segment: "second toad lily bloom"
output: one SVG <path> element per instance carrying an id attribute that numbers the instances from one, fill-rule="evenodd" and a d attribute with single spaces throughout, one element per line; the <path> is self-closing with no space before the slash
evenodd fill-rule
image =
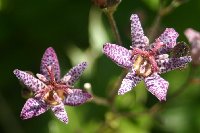
<path id="1" fill-rule="evenodd" d="M 159 74 L 167 72 L 178 68 L 182 68 L 189 62 L 191 62 L 191 56 L 185 56 L 177 58 L 169 58 L 168 53 L 173 49 L 176 44 L 176 40 L 179 34 L 172 28 L 168 28 L 162 33 L 160 37 L 156 39 L 154 43 L 150 44 L 148 38 L 145 36 L 138 17 L 136 14 L 132 14 L 131 19 L 130 17 L 131 23 L 131 29 L 132 45 L 130 50 L 118 45 L 109 43 L 104 44 L 103 49 L 103 53 L 107 56 L 118 65 L 124 68 L 130 69 L 128 73 L 123 80 L 118 92 L 119 95 L 122 95 L 129 91 L 134 87 L 143 79 L 149 92 L 150 92 L 154 95 L 161 101 L 165 101 L 169 84 L 167 81 L 161 78 Z"/>
<path id="2" fill-rule="evenodd" d="M 64 107 L 64 105 L 75 106 L 85 103 L 87 101 L 93 97 L 87 92 L 80 89 L 74 89 L 73 86 L 85 69 L 88 63 L 84 62 L 83 62 L 72 68 L 64 77 L 60 79 L 60 69 L 58 61 L 57 56 L 54 50 L 50 46 L 45 52 L 41 61 L 40 74 L 36 74 L 37 78 L 26 72 L 16 69 L 15 68 L 14 73 L 19 80 L 31 90 L 34 92 L 34 97 L 28 99 L 25 104 L 21 112 L 21 118 L 24 119 L 28 119 L 39 115 L 43 113 L 49 109 L 51 109 L 55 115 L 58 119 L 65 123 L 68 123 L 68 117 Z"/>

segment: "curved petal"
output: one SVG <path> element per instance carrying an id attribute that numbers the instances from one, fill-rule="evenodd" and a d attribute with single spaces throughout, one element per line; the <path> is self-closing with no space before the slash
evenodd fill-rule
<path id="1" fill-rule="evenodd" d="M 13 71 L 13 72 L 20 81 L 31 90 L 35 92 L 36 92 L 46 87 L 46 85 L 41 81 L 30 74 L 26 72 L 16 69 Z"/>
<path id="2" fill-rule="evenodd" d="M 67 84 L 71 86 L 75 85 L 74 84 L 79 78 L 82 74 L 84 70 L 85 70 L 87 66 L 87 62 L 83 62 L 77 65 L 71 69 L 70 68 L 69 72 L 65 75 L 64 76 L 61 80 L 62 82 Z"/>
<path id="3" fill-rule="evenodd" d="M 166 28 L 164 32 L 162 33 L 158 39 L 159 40 L 165 44 L 165 45 L 166 46 L 161 49 L 160 50 L 160 54 L 164 54 L 166 53 L 176 45 L 176 40 L 179 35 L 173 28 Z"/>
<path id="4" fill-rule="evenodd" d="M 164 101 L 162 100 L 166 101 L 166 97 L 169 84 L 167 81 L 162 78 L 157 74 L 154 74 L 149 77 L 145 78 L 145 83 L 149 92 L 150 92 L 154 95 L 161 101 Z"/>
<path id="5" fill-rule="evenodd" d="M 44 103 L 46 102 L 37 99 L 31 98 L 29 98 L 26 102 L 21 112 L 20 118 L 21 117 L 22 119 L 26 119 L 33 118 L 31 117 L 37 116 L 47 111 L 48 110 L 48 106 Z"/>
<path id="6" fill-rule="evenodd" d="M 125 48 L 121 46 L 119 46 L 115 44 L 114 44 L 107 43 L 103 45 L 103 53 L 112 60 L 118 65 L 124 68 L 131 68 L 132 66 L 131 58 L 131 54 L 128 49 Z"/>
<path id="7" fill-rule="evenodd" d="M 125 76 L 125 78 L 123 80 L 119 90 L 118 91 L 118 95 L 122 95 L 129 91 L 139 83 L 142 79 L 141 77 L 140 79 L 140 77 L 136 75 L 135 71 L 134 70 L 130 72 Z"/>
<path id="8" fill-rule="evenodd" d="M 168 59 L 158 61 L 158 65 L 160 70 L 160 73 L 165 73 L 172 70 L 179 68 L 182 68 L 186 66 L 187 64 L 188 63 L 192 61 L 192 60 L 191 56 L 183 56 L 185 57 L 173 58 L 166 58 Z"/>
<path id="9" fill-rule="evenodd" d="M 131 22 L 131 31 L 132 43 L 132 47 L 136 47 L 141 49 L 145 47 L 148 43 L 148 40 L 146 36 L 144 36 L 143 28 L 142 28 L 139 18 L 136 14 L 132 14 L 130 18 Z"/>
<path id="10" fill-rule="evenodd" d="M 51 108 L 55 116 L 61 121 L 67 124 L 68 122 L 68 117 L 64 107 L 64 104 L 62 103 L 58 104 L 60 105 L 52 106 Z"/>
<path id="11" fill-rule="evenodd" d="M 92 99 L 92 95 L 87 92 L 80 89 L 72 89 L 73 92 L 67 95 L 65 99 L 64 100 L 64 104 L 66 105 L 73 106 L 77 106 L 82 104 L 86 102 L 91 99 Z"/>
<path id="12" fill-rule="evenodd" d="M 49 74 L 47 70 L 47 66 L 51 66 L 53 70 L 55 77 L 56 81 L 60 80 L 60 69 L 59 64 L 56 53 L 55 52 L 53 48 L 51 47 L 49 47 L 49 49 L 48 47 L 43 55 L 41 62 L 40 70 L 42 75 L 44 75 L 48 80 L 50 79 Z"/>

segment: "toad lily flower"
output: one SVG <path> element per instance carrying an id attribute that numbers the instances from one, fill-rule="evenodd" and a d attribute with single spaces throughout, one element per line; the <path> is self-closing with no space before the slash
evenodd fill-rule
<path id="1" fill-rule="evenodd" d="M 130 17 L 131 23 L 131 32 L 132 42 L 131 51 L 121 46 L 114 44 L 106 43 L 103 47 L 103 53 L 107 56 L 118 65 L 124 68 L 130 69 L 128 73 L 123 80 L 120 88 L 118 91 L 118 95 L 122 95 L 129 91 L 134 87 L 143 79 L 149 92 L 150 92 L 154 95 L 161 101 L 166 100 L 166 96 L 169 84 L 168 82 L 159 76 L 159 74 L 167 72 L 175 69 L 184 67 L 187 63 L 191 61 L 191 57 L 187 56 L 175 58 L 169 58 L 168 53 L 173 49 L 176 44 L 176 40 L 179 34 L 172 28 L 167 28 L 161 36 L 154 41 L 150 46 L 148 38 L 144 35 L 142 27 L 138 17 L 136 14 L 132 14 L 131 19 Z"/>
<path id="2" fill-rule="evenodd" d="M 34 92 L 34 97 L 28 99 L 25 104 L 21 112 L 21 118 L 24 119 L 28 119 L 39 115 L 43 113 L 49 109 L 51 109 L 55 115 L 58 119 L 65 123 L 68 123 L 68 117 L 64 107 L 64 105 L 75 106 L 85 103 L 87 101 L 93 97 L 88 93 L 87 92 L 80 89 L 73 89 L 73 86 L 85 69 L 88 63 L 84 62 L 83 62 L 72 68 L 64 77 L 60 79 L 60 69 L 58 61 L 57 56 L 54 50 L 50 46 L 45 52 L 42 59 L 41 64 L 40 70 L 41 74 L 37 74 L 35 75 L 39 78 L 38 79 L 26 72 L 16 69 L 15 68 L 14 73 L 19 80 L 24 83 L 24 85 Z"/>

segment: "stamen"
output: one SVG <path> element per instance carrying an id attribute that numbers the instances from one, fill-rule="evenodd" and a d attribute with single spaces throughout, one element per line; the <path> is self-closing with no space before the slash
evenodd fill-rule
<path id="1" fill-rule="evenodd" d="M 54 75 L 54 70 L 53 72 L 52 66 L 46 66 L 46 68 L 50 77 L 50 80 L 52 84 L 55 84 L 56 83 Z"/>
<path id="2" fill-rule="evenodd" d="M 163 42 L 162 42 L 158 40 L 157 41 L 154 48 L 151 50 L 153 53 L 151 53 L 155 55 L 158 50 L 164 46 Z"/>
<path id="3" fill-rule="evenodd" d="M 147 45 L 149 45 L 149 39 L 145 36 L 143 36 L 144 43 Z"/>
<path id="4" fill-rule="evenodd" d="M 141 65 L 139 70 L 140 74 L 144 74 L 145 72 L 145 65 Z"/>
<path id="5" fill-rule="evenodd" d="M 62 102 L 62 100 L 55 91 L 54 93 L 53 91 L 53 97 L 54 99 L 58 104 Z"/>
<path id="6" fill-rule="evenodd" d="M 140 67 L 142 63 L 143 59 L 143 57 L 139 55 L 138 55 L 133 65 L 133 66 L 136 71 L 139 70 Z"/>
<path id="7" fill-rule="evenodd" d="M 43 82 L 48 82 L 48 81 L 44 75 L 37 73 L 36 75 L 40 81 L 41 80 Z"/>
<path id="8" fill-rule="evenodd" d="M 61 81 L 62 83 L 66 83 L 70 80 L 71 76 L 72 75 L 66 75 L 68 76 L 64 76 Z"/>
<path id="9" fill-rule="evenodd" d="M 142 75 L 145 77 L 149 76 L 152 72 L 151 67 L 151 65 L 149 64 L 147 64 L 145 70 L 146 70 L 144 74 Z"/>
<path id="10" fill-rule="evenodd" d="M 149 61 L 152 66 L 153 71 L 155 72 L 159 71 L 159 66 L 158 68 L 157 63 L 154 56 L 149 56 Z"/>
<path id="11" fill-rule="evenodd" d="M 68 88 L 66 92 L 68 93 L 66 94 L 72 94 L 73 93 L 72 89 Z"/>

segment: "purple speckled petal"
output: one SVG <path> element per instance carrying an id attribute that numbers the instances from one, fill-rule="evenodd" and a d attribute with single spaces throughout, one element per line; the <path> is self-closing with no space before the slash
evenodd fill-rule
<path id="1" fill-rule="evenodd" d="M 64 76 L 61 80 L 62 82 L 67 84 L 71 86 L 75 85 L 74 84 L 79 78 L 83 72 L 86 68 L 87 66 L 87 62 L 83 62 L 77 65 L 71 69 L 70 68 L 69 72 L 65 75 Z M 69 79 L 65 77 L 70 76 L 70 79 Z"/>
<path id="2" fill-rule="evenodd" d="M 131 58 L 131 54 L 128 49 L 125 48 L 121 46 L 119 46 L 115 44 L 114 44 L 107 43 L 103 45 L 103 53 L 112 60 L 118 65 L 124 68 L 131 68 L 132 66 Z"/>
<path id="3" fill-rule="evenodd" d="M 49 66 L 51 66 L 54 72 L 55 77 L 56 81 L 60 80 L 60 69 L 59 64 L 56 53 L 55 52 L 53 48 L 51 47 L 49 47 L 49 49 L 48 47 L 43 55 L 41 62 L 40 70 L 42 75 L 44 75 L 48 80 L 50 79 L 49 74 L 46 67 Z"/>
<path id="4" fill-rule="evenodd" d="M 143 48 L 147 45 L 148 41 L 148 40 L 144 34 L 139 18 L 136 14 L 132 14 L 130 18 L 131 22 L 131 29 L 132 45 L 134 47 L 141 48 L 141 49 Z"/>
<path id="5" fill-rule="evenodd" d="M 165 44 L 165 45 L 166 46 L 161 49 L 160 50 L 160 55 L 161 53 L 164 54 L 166 53 L 176 45 L 176 40 L 179 35 L 173 28 L 166 28 L 164 32 L 162 33 L 158 39 L 159 40 Z"/>
<path id="6" fill-rule="evenodd" d="M 167 81 L 162 78 L 157 74 L 153 74 L 149 77 L 145 78 L 145 82 L 148 90 L 150 92 L 154 95 L 161 101 L 164 101 L 162 100 L 166 101 L 166 97 L 169 84 Z"/>
<path id="7" fill-rule="evenodd" d="M 187 64 L 188 63 L 192 61 L 191 56 L 183 56 L 185 57 L 173 58 L 166 58 L 168 59 L 158 61 L 158 65 L 160 69 L 160 73 L 164 73 L 178 68 L 182 68 L 186 66 Z"/>
<path id="8" fill-rule="evenodd" d="M 64 107 L 64 104 L 61 102 L 59 105 L 53 106 L 51 108 L 55 116 L 61 121 L 67 124 L 68 122 L 68 117 Z"/>
<path id="9" fill-rule="evenodd" d="M 139 83 L 142 79 L 143 78 L 138 77 L 135 72 L 134 69 L 133 71 L 129 72 L 123 80 L 119 90 L 118 91 L 118 95 L 122 95 L 129 91 Z"/>
<path id="10" fill-rule="evenodd" d="M 37 116 L 43 113 L 48 110 L 48 106 L 44 103 L 46 102 L 37 99 L 31 98 L 29 98 L 26 102 L 21 112 L 20 118 L 21 117 L 23 119 L 27 119 L 31 118 L 35 116 Z"/>
<path id="11" fill-rule="evenodd" d="M 91 99 L 92 99 L 92 95 L 87 92 L 80 89 L 72 89 L 73 92 L 67 95 L 65 99 L 64 100 L 64 104 L 66 105 L 73 106 L 77 106 L 82 104 L 86 102 Z"/>
<path id="12" fill-rule="evenodd" d="M 30 74 L 26 72 L 16 69 L 13 71 L 13 72 L 20 81 L 30 89 L 35 92 L 36 92 L 46 87 L 46 85 L 38 79 L 33 76 Z"/>

